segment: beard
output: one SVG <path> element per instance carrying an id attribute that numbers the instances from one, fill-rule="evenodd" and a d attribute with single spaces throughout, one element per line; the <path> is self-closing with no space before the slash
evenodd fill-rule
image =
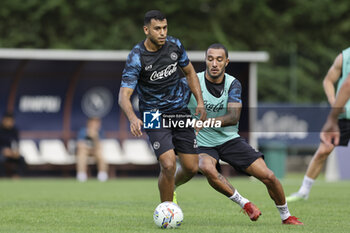
<path id="1" fill-rule="evenodd" d="M 217 78 L 221 77 L 224 72 L 224 70 L 223 70 L 219 73 L 216 75 L 212 75 L 210 71 L 211 70 L 207 70 L 207 72 L 210 78 L 215 79 L 219 79 Z"/>
<path id="2" fill-rule="evenodd" d="M 164 44 L 159 44 L 161 43 L 152 37 L 149 37 L 149 39 L 154 45 L 158 46 L 162 46 Z"/>

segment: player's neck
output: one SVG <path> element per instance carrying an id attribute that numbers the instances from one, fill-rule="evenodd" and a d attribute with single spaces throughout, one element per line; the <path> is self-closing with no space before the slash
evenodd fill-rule
<path id="1" fill-rule="evenodd" d="M 159 50 L 160 48 L 161 50 L 162 45 L 160 46 L 154 43 L 149 39 L 148 38 L 144 41 L 144 45 L 147 51 L 151 52 L 155 52 Z"/>

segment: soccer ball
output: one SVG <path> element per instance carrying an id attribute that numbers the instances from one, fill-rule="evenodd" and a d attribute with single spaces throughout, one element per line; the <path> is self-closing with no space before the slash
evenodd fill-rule
<path id="1" fill-rule="evenodd" d="M 153 217 L 155 224 L 161 228 L 165 229 L 168 228 L 176 228 L 180 226 L 182 224 L 183 220 L 183 213 L 180 207 L 176 204 L 172 202 L 166 201 L 167 202 L 160 203 L 156 208 L 154 212 Z"/>

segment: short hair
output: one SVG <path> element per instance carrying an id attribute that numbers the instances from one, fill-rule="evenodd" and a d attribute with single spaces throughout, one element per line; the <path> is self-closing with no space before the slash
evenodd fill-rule
<path id="1" fill-rule="evenodd" d="M 6 112 L 3 114 L 3 118 L 14 118 L 14 114 L 11 112 Z"/>
<path id="2" fill-rule="evenodd" d="M 146 12 L 146 13 L 144 17 L 144 25 L 146 25 L 150 23 L 152 19 L 158 20 L 162 20 L 161 21 L 165 19 L 166 17 L 161 11 L 157 10 L 153 10 Z"/>
<path id="3" fill-rule="evenodd" d="M 206 53 L 207 56 L 207 51 L 212 48 L 213 49 L 223 49 L 225 52 L 226 58 L 228 58 L 228 51 L 226 47 L 220 43 L 215 43 L 211 45 L 207 48 Z"/>

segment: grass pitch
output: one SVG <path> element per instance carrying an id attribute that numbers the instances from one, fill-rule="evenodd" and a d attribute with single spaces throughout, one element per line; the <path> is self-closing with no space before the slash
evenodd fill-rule
<path id="1" fill-rule="evenodd" d="M 8 233 L 15 232 L 75 232 L 109 232 L 162 232 L 170 230 L 158 229 L 153 222 L 153 211 L 159 203 L 159 196 L 156 178 L 139 179 L 135 178 L 121 178 L 102 183 L 92 179 L 85 183 L 79 183 L 72 179 L 30 179 L 12 180 L 4 179 L 0 180 L 0 232 Z M 289 203 L 289 207 L 292 214 L 300 218 L 306 226 L 283 226 L 277 210 L 268 195 L 264 185 L 258 181 L 247 178 L 230 178 L 231 183 L 238 189 L 241 194 L 248 198 L 260 208 L 262 215 L 257 222 L 251 222 L 247 216 L 240 212 L 240 207 L 211 188 L 203 177 L 199 176 L 177 189 L 179 203 L 184 213 L 184 223 L 176 232 L 196 233 L 213 232 L 250 232 L 350 232 L 350 182 L 325 183 L 322 178 L 316 181 L 308 201 Z M 301 183 L 302 175 L 287 178 L 282 181 L 286 194 L 296 191 Z"/>

